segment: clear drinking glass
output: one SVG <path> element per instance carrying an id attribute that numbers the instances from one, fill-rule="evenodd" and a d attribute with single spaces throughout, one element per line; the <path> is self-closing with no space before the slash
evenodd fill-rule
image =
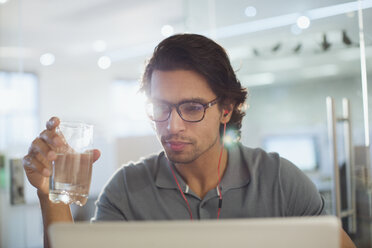
<path id="1" fill-rule="evenodd" d="M 61 136 L 64 143 L 64 145 L 56 150 L 57 158 L 52 164 L 52 173 L 50 177 L 49 190 L 49 198 L 52 202 L 57 203 L 62 202 L 66 204 L 74 203 L 77 205 L 82 206 L 87 202 L 92 174 L 93 152 L 92 154 L 93 132 L 93 126 L 87 124 L 76 122 L 61 122 L 59 126 L 56 129 L 56 133 Z"/>

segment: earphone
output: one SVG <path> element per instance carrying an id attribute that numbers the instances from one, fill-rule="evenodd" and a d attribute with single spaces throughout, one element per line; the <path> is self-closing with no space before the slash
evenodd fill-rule
<path id="1" fill-rule="evenodd" d="M 219 158 L 218 167 L 218 183 L 217 188 L 219 200 L 218 201 L 218 205 L 217 220 L 219 219 L 220 213 L 222 206 L 222 195 L 220 185 L 221 180 L 220 171 L 220 165 L 224 148 L 224 141 L 226 130 L 226 121 L 224 124 L 223 138 L 222 141 L 222 145 Z M 194 220 L 193 219 L 191 208 L 187 199 L 181 188 L 174 171 L 170 162 L 168 160 L 168 164 L 170 168 L 173 175 L 175 181 L 182 196 L 182 197 L 186 203 L 190 217 L 190 220 Z M 224 116 L 228 116 L 226 115 L 230 112 L 227 110 L 224 111 Z"/>

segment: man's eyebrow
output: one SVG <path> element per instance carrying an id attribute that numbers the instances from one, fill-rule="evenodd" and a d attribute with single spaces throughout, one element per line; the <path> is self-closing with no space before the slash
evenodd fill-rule
<path id="1" fill-rule="evenodd" d="M 207 100 L 199 97 L 192 97 L 194 98 L 189 98 L 183 99 L 179 102 L 196 102 L 203 103 L 207 102 Z"/>
<path id="2" fill-rule="evenodd" d="M 165 99 L 154 98 L 150 98 L 149 100 L 154 102 L 158 102 L 170 104 L 175 104 L 187 102 L 193 102 L 204 103 L 208 102 L 207 100 L 199 97 L 194 97 L 190 98 L 184 98 L 177 102 L 178 103 L 174 103 L 164 100 Z"/>
<path id="3" fill-rule="evenodd" d="M 149 98 L 148 100 L 151 102 L 157 102 L 162 103 L 171 104 L 171 103 L 165 100 L 157 98 Z"/>

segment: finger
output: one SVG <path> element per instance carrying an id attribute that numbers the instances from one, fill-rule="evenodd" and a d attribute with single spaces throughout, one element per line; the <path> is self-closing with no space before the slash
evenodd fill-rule
<path id="1" fill-rule="evenodd" d="M 41 134 L 40 132 L 39 138 L 46 142 L 51 148 L 56 148 L 61 146 L 64 144 L 62 139 L 58 134 L 53 131 L 48 130 L 44 130 Z"/>
<path id="2" fill-rule="evenodd" d="M 93 150 L 88 150 L 83 153 L 89 155 L 84 157 L 90 160 L 89 164 L 96 162 L 99 158 L 101 156 L 101 152 L 97 149 L 91 149 Z"/>
<path id="3" fill-rule="evenodd" d="M 40 162 L 44 167 L 50 170 L 52 166 L 53 160 L 50 160 L 39 153 L 35 153 L 33 157 L 36 161 Z M 49 152 L 54 153 L 55 159 L 57 158 L 57 155 L 52 151 Z"/>
<path id="4" fill-rule="evenodd" d="M 36 138 L 32 143 L 30 148 L 29 150 L 29 154 L 40 154 L 40 156 L 45 157 L 43 158 L 47 161 L 51 161 L 55 159 L 55 157 L 49 145 L 43 140 L 39 138 Z M 43 161 L 41 160 L 41 162 L 45 162 Z"/>
<path id="5" fill-rule="evenodd" d="M 92 150 L 93 154 L 93 162 L 97 161 L 100 157 L 101 156 L 101 152 L 97 149 L 93 149 L 95 150 Z"/>
<path id="6" fill-rule="evenodd" d="M 46 124 L 46 128 L 49 130 L 54 130 L 60 123 L 60 121 L 58 117 L 54 117 L 50 118 L 48 122 Z"/>
<path id="7" fill-rule="evenodd" d="M 26 171 L 35 171 L 42 175 L 46 177 L 49 177 L 51 174 L 50 170 L 47 168 L 40 162 L 33 157 L 29 155 L 26 155 L 23 160 L 23 165 Z"/>

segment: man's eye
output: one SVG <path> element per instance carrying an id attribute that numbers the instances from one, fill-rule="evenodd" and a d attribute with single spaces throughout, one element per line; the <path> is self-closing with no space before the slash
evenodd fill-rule
<path id="1" fill-rule="evenodd" d="M 161 113 L 167 112 L 169 111 L 168 106 L 164 105 L 154 105 L 153 108 L 154 108 L 154 112 Z"/>
<path id="2" fill-rule="evenodd" d="M 181 106 L 181 110 L 186 112 L 189 113 L 195 112 L 199 112 L 203 110 L 203 105 L 202 105 L 198 103 L 187 103 L 189 104 L 185 104 Z"/>

